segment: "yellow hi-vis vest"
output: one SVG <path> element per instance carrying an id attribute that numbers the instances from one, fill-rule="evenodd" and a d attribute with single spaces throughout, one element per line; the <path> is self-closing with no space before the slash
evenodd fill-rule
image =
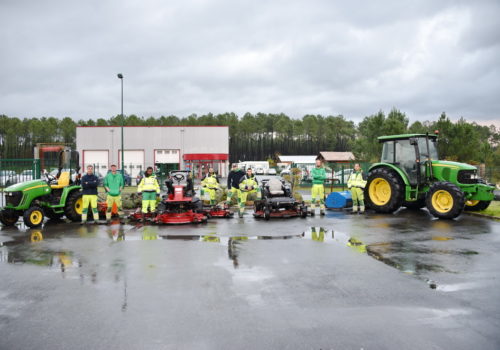
<path id="1" fill-rule="evenodd" d="M 149 177 L 144 176 L 139 183 L 137 192 L 155 192 L 159 194 L 160 192 L 160 187 L 156 178 L 154 175 L 152 175 Z"/>
<path id="2" fill-rule="evenodd" d="M 208 175 L 203 179 L 201 183 L 203 187 L 206 187 L 210 189 L 215 189 L 219 187 L 219 185 L 215 174 L 211 175 Z"/>
<path id="3" fill-rule="evenodd" d="M 353 172 L 349 177 L 347 185 L 348 185 L 348 188 L 355 187 L 361 188 L 365 188 L 366 184 L 366 182 L 367 181 L 363 180 L 363 176 L 362 171 L 358 171 L 360 172 Z"/>

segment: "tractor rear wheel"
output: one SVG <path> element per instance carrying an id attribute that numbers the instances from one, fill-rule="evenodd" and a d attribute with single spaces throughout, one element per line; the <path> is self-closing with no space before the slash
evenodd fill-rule
<path id="1" fill-rule="evenodd" d="M 392 213 L 401 207 L 404 197 L 404 187 L 402 182 L 397 173 L 391 169 L 383 167 L 381 168 L 377 168 L 369 172 L 367 183 L 365 187 L 365 199 L 367 206 L 373 209 L 377 212 L 384 213 Z"/>
<path id="2" fill-rule="evenodd" d="M 67 218 L 74 222 L 81 221 L 81 217 L 83 210 L 83 206 L 82 193 L 75 190 L 69 194 L 66 200 L 66 206 L 65 204 L 64 212 Z"/>
<path id="3" fill-rule="evenodd" d="M 433 216 L 443 219 L 451 219 L 455 218 L 461 214 L 464 208 L 465 202 L 465 196 L 458 186 L 449 182 L 437 182 L 432 184 L 427 194 L 426 200 L 426 204 L 429 211 Z"/>
<path id="4" fill-rule="evenodd" d="M 491 201 L 470 200 L 469 200 L 465 202 L 465 205 L 464 210 L 467 211 L 479 211 L 484 210 L 488 208 L 491 202 Z"/>
<path id="5" fill-rule="evenodd" d="M 0 221 L 3 225 L 8 226 L 13 226 L 18 220 L 19 216 L 17 212 L 13 210 L 5 209 L 0 212 Z"/>
<path id="6" fill-rule="evenodd" d="M 37 227 L 41 225 L 43 223 L 44 215 L 43 210 L 41 207 L 37 206 L 33 206 L 24 212 L 23 216 L 23 220 L 26 225 L 27 226 L 31 228 Z"/>

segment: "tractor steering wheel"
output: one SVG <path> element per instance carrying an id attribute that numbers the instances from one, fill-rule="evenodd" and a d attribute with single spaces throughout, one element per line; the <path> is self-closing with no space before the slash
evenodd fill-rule
<path id="1" fill-rule="evenodd" d="M 45 173 L 45 178 L 46 176 L 47 181 L 49 184 L 53 183 L 57 181 L 56 177 L 52 175 L 49 173 Z"/>

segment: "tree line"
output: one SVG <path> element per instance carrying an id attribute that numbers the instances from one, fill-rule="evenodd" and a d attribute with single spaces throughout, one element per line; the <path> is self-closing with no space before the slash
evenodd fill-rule
<path id="1" fill-rule="evenodd" d="M 352 151 L 357 159 L 370 162 L 378 161 L 382 147 L 377 140 L 377 136 L 410 133 L 432 133 L 439 129 L 439 146 L 441 158 L 476 164 L 485 163 L 489 166 L 500 166 L 500 130 L 493 126 L 483 126 L 463 119 L 453 122 L 444 112 L 434 120 L 422 122 L 416 121 L 410 124 L 409 118 L 401 111 L 393 109 L 386 115 L 383 111 L 367 116 L 358 124 L 341 116 L 306 115 L 299 119 L 295 119 L 283 114 L 247 113 L 240 117 L 234 113 L 198 115 L 194 114 L 181 118 L 176 116 L 144 117 L 129 115 L 124 117 L 124 125 L 136 126 L 216 125 L 229 127 L 229 143 L 231 162 L 250 160 L 276 159 L 278 154 L 289 155 L 314 155 L 322 151 Z M 101 118 L 76 121 L 68 117 L 61 119 L 52 117 L 32 118 L 19 118 L 0 115 L 0 158 L 33 158 L 33 146 L 39 143 L 63 142 L 75 147 L 76 139 L 76 126 L 104 126 L 121 125 L 121 116 L 115 116 L 108 119 Z"/>

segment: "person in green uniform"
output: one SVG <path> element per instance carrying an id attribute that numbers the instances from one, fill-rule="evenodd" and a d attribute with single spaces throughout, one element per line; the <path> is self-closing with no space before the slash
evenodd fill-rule
<path id="1" fill-rule="evenodd" d="M 115 203 L 118 210 L 118 214 L 121 221 L 124 219 L 123 216 L 121 196 L 121 193 L 125 185 L 124 180 L 122 174 L 117 172 L 117 166 L 114 164 L 110 166 L 111 170 L 106 176 L 104 180 L 104 187 L 107 194 L 106 202 L 107 204 L 106 216 L 106 220 L 108 224 L 111 222 L 111 217 L 113 206 Z"/>
<path id="2" fill-rule="evenodd" d="M 367 183 L 366 179 L 366 175 L 361 170 L 360 164 L 356 163 L 354 166 L 354 170 L 349 177 L 347 184 L 348 188 L 351 192 L 353 206 L 352 208 L 352 212 L 355 213 L 357 212 L 359 206 L 359 213 L 364 213 L 365 209 L 364 198 L 364 189 Z"/>
<path id="3" fill-rule="evenodd" d="M 312 179 L 311 200 L 311 215 L 314 216 L 315 214 L 316 201 L 320 200 L 319 201 L 320 205 L 320 215 L 325 215 L 325 203 L 324 196 L 325 198 L 324 189 L 324 183 L 326 179 L 326 172 L 321 159 L 317 157 L 316 162 L 316 166 L 312 169 L 311 174 Z"/>

